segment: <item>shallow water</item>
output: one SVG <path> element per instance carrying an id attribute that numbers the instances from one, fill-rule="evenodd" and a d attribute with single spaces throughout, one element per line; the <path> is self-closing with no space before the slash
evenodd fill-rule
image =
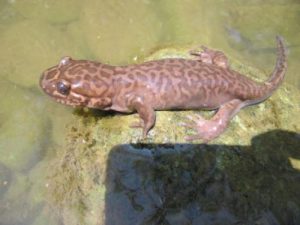
<path id="1" fill-rule="evenodd" d="M 164 48 L 186 48 L 204 45 L 224 51 L 231 58 L 269 74 L 274 67 L 276 55 L 275 36 L 279 34 L 283 37 L 288 48 L 288 68 L 284 89 L 288 93 L 286 101 L 290 103 L 291 114 L 283 117 L 287 124 L 300 119 L 291 117 L 299 110 L 300 80 L 299 68 L 300 48 L 300 3 L 295 0 L 252 0 L 248 1 L 168 0 L 157 1 L 145 0 L 92 0 L 88 1 L 70 0 L 53 1 L 47 0 L 0 0 L 0 106 L 0 224 L 121 224 L 254 224 L 300 224 L 300 197 L 296 190 L 300 184 L 300 150 L 299 125 L 289 124 L 278 127 L 290 127 L 285 131 L 265 130 L 265 134 L 253 137 L 251 144 L 243 146 L 238 142 L 231 146 L 219 144 L 211 146 L 173 143 L 166 145 L 130 145 L 130 139 L 125 143 L 104 142 L 103 148 L 109 149 L 102 152 L 92 140 L 88 140 L 87 130 L 81 131 L 78 118 L 84 120 L 85 114 L 56 103 L 43 93 L 38 86 L 40 74 L 46 69 L 58 63 L 62 56 L 69 55 L 75 58 L 91 59 L 113 64 L 126 64 L 140 62 L 153 53 Z M 109 126 L 115 126 L 117 131 L 121 125 L 108 121 Z M 101 133 L 100 138 L 105 139 L 107 134 Z M 110 152 L 110 147 L 117 145 Z M 89 113 L 88 118 L 95 116 Z"/>

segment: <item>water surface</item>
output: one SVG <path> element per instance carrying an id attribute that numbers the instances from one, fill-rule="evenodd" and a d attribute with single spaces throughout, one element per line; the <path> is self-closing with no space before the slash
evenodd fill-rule
<path id="1" fill-rule="evenodd" d="M 113 224 L 117 216 L 118 225 L 141 221 L 145 224 L 214 224 L 223 218 L 229 224 L 245 221 L 248 214 L 257 215 L 257 221 L 268 221 L 262 224 L 299 224 L 300 206 L 293 188 L 288 188 L 289 183 L 299 184 L 299 125 L 292 126 L 288 133 L 271 133 L 268 138 L 287 136 L 291 142 L 278 142 L 276 150 L 286 150 L 287 154 L 272 158 L 270 151 L 247 155 L 243 147 L 228 147 L 225 156 L 234 159 L 231 164 L 224 165 L 218 161 L 223 153 L 214 149 L 210 152 L 200 152 L 203 147 L 196 145 L 162 147 L 144 146 L 135 146 L 133 153 L 130 146 L 125 146 L 123 151 L 116 150 L 104 153 L 91 147 L 84 150 L 91 155 L 91 159 L 77 150 L 84 140 L 80 131 L 70 131 L 78 118 L 74 110 L 54 102 L 42 93 L 38 85 L 39 77 L 43 70 L 58 63 L 61 57 L 67 55 L 77 58 L 96 60 L 112 64 L 126 64 L 140 62 L 158 49 L 205 45 L 223 51 L 232 58 L 268 74 L 272 71 L 276 59 L 275 36 L 279 34 L 284 37 L 289 53 L 285 88 L 291 91 L 290 96 L 299 96 L 300 82 L 299 66 L 300 48 L 300 3 L 295 0 L 252 0 L 248 1 L 168 0 L 157 1 L 145 0 L 92 0 L 88 1 L 70 0 L 53 1 L 47 0 L 0 0 L 0 128 L 0 224 Z M 236 176 L 256 178 L 262 179 L 254 183 L 261 186 L 276 185 L 273 189 L 264 188 L 263 196 L 256 193 L 248 206 L 232 193 L 246 194 L 243 199 L 257 187 L 248 180 L 238 183 Z M 290 98 L 293 110 L 299 110 L 300 105 Z M 277 196 L 286 205 L 280 205 L 277 200 L 274 207 L 270 206 Z M 230 210 L 238 208 L 240 203 L 240 214 L 233 214 Z M 116 211 L 116 202 L 120 202 L 119 208 L 124 218 Z M 80 190 L 75 191 L 79 177 L 81 182 Z M 242 172 L 233 170 L 234 166 L 242 166 Z M 244 155 L 246 164 L 241 164 L 240 154 Z M 96 171 L 98 175 L 93 174 L 93 180 L 89 181 L 89 174 Z M 229 189 L 230 184 L 235 185 L 238 190 Z M 260 210 L 257 214 L 252 210 L 256 206 Z M 288 114 L 285 121 L 294 121 Z M 190 153 L 178 153 L 177 147 L 182 150 Z M 166 152 L 171 152 L 171 158 L 165 157 Z M 87 195 L 87 190 L 94 190 L 93 194 Z M 264 197 L 261 206 L 257 199 Z M 274 159 L 279 168 L 273 168 Z M 179 198 L 172 201 L 172 194 Z M 67 136 L 76 133 L 77 138 Z M 283 213 L 275 211 L 286 208 Z M 94 164 L 85 162 L 94 159 Z M 117 179 L 119 186 L 113 184 Z M 223 172 L 224 167 L 231 169 Z M 195 195 L 199 190 L 204 193 Z M 181 193 L 176 192 L 177 185 Z M 234 204 L 232 208 L 225 204 Z M 188 159 L 195 156 L 195 161 Z M 55 176 L 61 172 L 61 177 Z M 153 178 L 144 180 L 148 176 Z"/>

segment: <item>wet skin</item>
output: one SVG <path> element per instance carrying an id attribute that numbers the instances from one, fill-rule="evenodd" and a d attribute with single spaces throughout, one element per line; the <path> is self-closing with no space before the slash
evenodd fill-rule
<path id="1" fill-rule="evenodd" d="M 186 137 L 187 140 L 201 139 L 205 142 L 212 140 L 224 132 L 228 126 L 230 121 L 237 112 L 244 107 L 262 102 L 268 98 L 279 86 L 284 78 L 287 66 L 286 59 L 286 51 L 281 37 L 277 37 L 278 55 L 275 68 L 267 81 L 259 83 L 231 69 L 228 64 L 228 60 L 223 52 L 203 47 L 203 51 L 191 51 L 190 54 L 195 55 L 194 59 L 171 58 L 124 66 L 114 66 L 87 60 L 75 60 L 70 57 L 63 57 L 58 65 L 52 67 L 43 72 L 40 81 L 41 88 L 49 95 L 57 101 L 66 105 L 93 108 L 104 110 L 111 110 L 128 113 L 137 112 L 140 118 L 139 122 L 131 126 L 143 128 L 143 137 L 146 137 L 148 132 L 155 124 L 155 110 L 188 109 L 196 109 L 217 110 L 216 114 L 208 121 L 200 116 L 189 117 L 190 122 L 182 124 L 197 131 L 195 135 Z"/>

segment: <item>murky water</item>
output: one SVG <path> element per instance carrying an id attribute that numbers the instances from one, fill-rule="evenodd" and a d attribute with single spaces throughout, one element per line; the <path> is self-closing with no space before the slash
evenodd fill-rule
<path id="1" fill-rule="evenodd" d="M 250 0 L 246 1 L 172 0 L 92 0 L 88 1 L 70 0 L 53 1 L 47 0 L 0 0 L 0 208 L 0 224 L 9 225 L 22 224 L 71 224 L 118 224 L 122 225 L 139 224 L 300 224 L 300 131 L 298 114 L 300 110 L 300 62 L 300 2 L 295 0 Z M 276 56 L 275 36 L 279 34 L 283 37 L 288 48 L 288 70 L 285 83 L 281 90 L 284 105 L 271 100 L 245 112 L 254 116 L 249 119 L 238 119 L 234 122 L 245 126 L 233 126 L 227 135 L 236 134 L 240 137 L 227 141 L 217 141 L 211 146 L 196 144 L 179 144 L 183 139 L 175 139 L 169 144 L 166 134 L 182 137 L 177 132 L 160 126 L 159 117 L 156 134 L 160 144 L 151 143 L 131 145 L 133 141 L 127 127 L 121 129 L 124 116 L 113 116 L 96 112 L 77 111 L 56 103 L 43 93 L 38 85 L 40 75 L 45 69 L 58 63 L 62 56 L 67 55 L 77 58 L 96 60 L 112 64 L 126 64 L 140 62 L 159 50 L 186 49 L 203 45 L 222 50 L 233 60 L 257 69 L 267 76 L 273 69 Z M 262 134 L 254 132 L 259 125 L 265 127 Z M 238 132 L 247 132 L 254 135 L 250 138 Z M 105 130 L 97 130 L 99 123 Z"/>

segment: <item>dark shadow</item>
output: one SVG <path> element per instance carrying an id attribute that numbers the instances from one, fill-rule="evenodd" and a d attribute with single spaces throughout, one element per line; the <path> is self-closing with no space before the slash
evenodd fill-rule
<path id="1" fill-rule="evenodd" d="M 120 145 L 111 150 L 106 173 L 106 225 L 187 225 L 246 224 L 275 225 L 279 224 L 290 225 L 300 225 L 300 170 L 295 169 L 291 164 L 290 157 L 296 160 L 300 160 L 300 135 L 293 132 L 275 130 L 253 138 L 251 146 L 241 146 L 178 144 L 154 144 Z"/>
<path id="2" fill-rule="evenodd" d="M 109 111 L 94 109 L 90 109 L 86 110 L 83 108 L 77 108 L 73 110 L 73 114 L 76 115 L 86 118 L 91 116 L 97 119 L 99 118 L 106 117 L 110 117 L 114 116 L 118 114 L 123 114 L 116 111 Z"/>

